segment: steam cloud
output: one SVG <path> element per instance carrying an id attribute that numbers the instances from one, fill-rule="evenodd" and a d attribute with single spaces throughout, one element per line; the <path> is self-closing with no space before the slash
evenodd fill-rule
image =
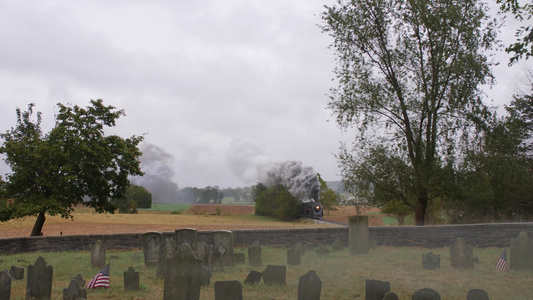
<path id="1" fill-rule="evenodd" d="M 141 170 L 146 174 L 143 176 L 132 177 L 131 180 L 133 184 L 142 186 L 148 190 L 152 195 L 152 203 L 173 203 L 177 202 L 178 196 L 178 185 L 174 182 L 172 180 L 174 173 L 170 166 L 173 160 L 172 155 L 155 145 L 144 142 L 141 146 L 142 155 L 140 158 L 141 164 Z"/>
<path id="2" fill-rule="evenodd" d="M 286 187 L 292 195 L 304 202 L 317 201 L 320 187 L 317 174 L 311 166 L 303 166 L 301 161 L 288 161 L 276 162 L 260 153 L 258 144 L 253 140 L 245 138 L 233 140 L 228 155 L 228 161 L 234 173 L 242 180 L 249 184 L 254 181 L 258 181 L 269 187 L 280 184 Z"/>

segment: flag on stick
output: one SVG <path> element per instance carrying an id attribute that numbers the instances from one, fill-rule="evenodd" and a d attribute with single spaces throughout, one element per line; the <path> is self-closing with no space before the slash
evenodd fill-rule
<path id="1" fill-rule="evenodd" d="M 89 289 L 93 289 L 97 287 L 100 287 L 109 288 L 110 282 L 110 264 L 108 263 L 97 275 L 92 278 L 86 286 Z"/>
<path id="2" fill-rule="evenodd" d="M 497 270 L 506 272 L 509 270 L 507 260 L 506 250 L 504 250 L 497 262 L 496 267 Z"/>

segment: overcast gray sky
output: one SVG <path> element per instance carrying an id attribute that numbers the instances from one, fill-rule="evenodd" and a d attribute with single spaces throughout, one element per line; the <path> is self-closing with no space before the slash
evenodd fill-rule
<path id="1" fill-rule="evenodd" d="M 113 105 L 126 111 L 113 131 L 123 136 L 146 134 L 145 141 L 166 151 L 165 164 L 173 171 L 173 179 L 180 187 L 216 185 L 237 187 L 255 183 L 253 176 L 242 172 L 246 165 L 239 165 L 239 158 L 263 161 L 295 160 L 312 167 L 326 180 L 339 180 L 337 162 L 333 155 L 338 152 L 339 140 L 350 140 L 350 135 L 341 133 L 326 107 L 328 89 L 332 86 L 333 52 L 327 48 L 331 39 L 318 28 L 323 5 L 333 1 L 300 0 L 153 1 L 0 1 L 0 131 L 4 132 L 15 124 L 17 107 L 25 109 L 28 103 L 36 103 L 37 109 L 43 113 L 43 130 L 51 129 L 56 102 L 87 106 L 90 99 L 103 98 L 106 105 Z M 507 103 L 523 76 L 524 66 L 533 62 L 523 62 L 511 68 L 507 67 L 508 56 L 500 52 L 501 64 L 496 70 L 498 85 L 487 91 L 489 104 L 500 105 Z M 514 29 L 504 28 L 503 41 L 513 41 Z M 6 172 L 6 166 L 1 166 L 2 174 Z M 242 171 L 239 177 L 234 170 Z"/>

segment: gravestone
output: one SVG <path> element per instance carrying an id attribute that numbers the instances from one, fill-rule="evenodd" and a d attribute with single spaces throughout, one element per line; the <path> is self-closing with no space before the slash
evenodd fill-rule
<path id="1" fill-rule="evenodd" d="M 253 246 L 249 248 L 248 247 L 248 251 L 249 265 L 252 266 L 256 267 L 262 265 L 262 248 L 257 246 Z"/>
<path id="2" fill-rule="evenodd" d="M 138 291 L 139 289 L 140 284 L 139 279 L 139 272 L 136 272 L 133 267 L 130 266 L 127 271 L 124 272 L 124 286 L 125 290 L 127 290 Z"/>
<path id="3" fill-rule="evenodd" d="M 281 285 L 285 285 L 286 283 L 286 266 L 268 265 L 265 270 L 264 270 L 262 275 L 263 279 L 263 282 L 267 285 L 274 285 L 276 284 Z"/>
<path id="4" fill-rule="evenodd" d="M 467 300 L 489 300 L 489 296 L 488 296 L 487 292 L 481 289 L 470 289 L 467 293 Z"/>
<path id="5" fill-rule="evenodd" d="M 382 300 L 386 294 L 390 291 L 390 282 L 375 280 L 371 280 L 367 279 L 366 282 L 365 295 L 365 299 L 368 300 Z"/>
<path id="6" fill-rule="evenodd" d="M 46 265 L 46 261 L 43 257 L 39 256 L 36 261 L 34 265 L 29 265 L 28 268 L 27 274 L 26 295 L 26 299 L 51 299 L 52 286 L 53 270 L 52 266 Z"/>
<path id="7" fill-rule="evenodd" d="M 165 276 L 164 285 L 164 300 L 197 300 L 200 296 L 200 280 L 199 271 L 201 264 L 200 260 L 195 256 L 189 244 L 184 243 L 178 247 L 172 258 L 170 272 Z"/>
<path id="8" fill-rule="evenodd" d="M 106 247 L 101 244 L 103 243 L 99 240 L 97 240 L 94 245 L 90 245 L 91 255 L 91 267 L 100 269 L 104 267 L 105 266 L 106 258 Z"/>
<path id="9" fill-rule="evenodd" d="M 474 268 L 473 253 L 473 248 L 465 242 L 463 238 L 457 238 L 456 243 L 450 246 L 450 260 L 452 268 L 461 269 L 470 269 Z"/>
<path id="10" fill-rule="evenodd" d="M 208 245 L 203 242 L 197 242 L 195 245 L 194 255 L 200 260 L 200 282 L 201 286 L 210 284 L 210 280 L 212 273 L 213 269 L 212 265 L 213 257 L 212 245 Z"/>
<path id="11" fill-rule="evenodd" d="M 235 265 L 240 265 L 245 264 L 246 260 L 245 258 L 245 254 L 243 253 L 235 253 L 234 255 L 234 259 Z"/>
<path id="12" fill-rule="evenodd" d="M 198 242 L 198 237 L 197 230 L 193 228 L 181 228 L 183 229 L 179 229 L 175 230 L 175 236 L 176 246 L 179 246 L 184 243 L 187 243 L 191 245 L 191 247 Z"/>
<path id="13" fill-rule="evenodd" d="M 253 285 L 260 282 L 260 281 L 262 277 L 262 273 L 254 270 L 251 270 L 244 282 L 244 284 L 249 285 Z"/>
<path id="14" fill-rule="evenodd" d="M 332 244 L 332 247 L 334 251 L 343 251 L 344 249 L 344 244 L 338 237 L 337 240 L 336 238 Z"/>
<path id="15" fill-rule="evenodd" d="M 220 231 L 216 231 L 212 232 L 213 243 L 214 247 L 214 251 L 220 253 L 221 257 L 222 265 L 225 267 L 229 266 L 230 267 L 234 267 L 234 259 L 233 236 L 233 232 L 226 230 L 222 230 Z"/>
<path id="16" fill-rule="evenodd" d="M 412 300 L 441 300 L 440 295 L 439 293 L 432 289 L 428 288 L 424 288 L 416 291 L 412 296 Z"/>
<path id="17" fill-rule="evenodd" d="M 440 255 L 437 255 L 432 252 L 430 252 L 430 253 L 422 255 L 422 263 L 423 269 L 430 270 L 440 269 Z"/>
<path id="18" fill-rule="evenodd" d="M 320 279 L 314 270 L 310 270 L 309 272 L 303 275 L 299 278 L 298 291 L 298 300 L 319 300 L 321 295 L 321 289 L 322 283 Z"/>
<path id="19" fill-rule="evenodd" d="M 236 280 L 231 281 L 219 281 L 215 282 L 214 288 L 215 292 L 215 300 L 242 300 L 243 298 L 242 290 L 242 286 L 240 282 Z"/>
<path id="20" fill-rule="evenodd" d="M 383 300 L 400 300 L 398 295 L 395 293 L 391 291 L 391 292 L 386 293 L 384 297 L 383 296 Z"/>
<path id="21" fill-rule="evenodd" d="M 533 244 L 526 232 L 521 232 L 517 239 L 511 239 L 510 258 L 510 262 L 509 267 L 514 270 L 533 270 Z"/>
<path id="22" fill-rule="evenodd" d="M 20 280 L 24 279 L 24 268 L 21 266 L 11 266 L 9 272 L 9 273 L 14 280 Z"/>
<path id="23" fill-rule="evenodd" d="M 160 252 L 158 258 L 158 262 L 156 270 L 156 276 L 160 277 L 164 277 L 168 272 L 168 271 L 172 257 L 175 252 L 175 244 L 174 240 L 169 238 L 160 246 Z"/>
<path id="24" fill-rule="evenodd" d="M 370 243 L 368 225 L 368 216 L 349 216 L 349 249 L 352 254 L 368 254 L 370 250 Z"/>
<path id="25" fill-rule="evenodd" d="M 11 291 L 11 277 L 7 269 L 4 269 L 4 270 L 0 272 L 0 300 L 8 300 L 10 299 Z"/>
<path id="26" fill-rule="evenodd" d="M 318 247 L 316 251 L 316 254 L 320 256 L 329 255 L 329 251 L 326 245 L 322 245 L 318 246 Z"/>
<path id="27" fill-rule="evenodd" d="M 142 235 L 143 250 L 145 266 L 148 267 L 156 267 L 158 263 L 159 259 L 160 248 L 162 243 L 162 234 L 159 232 L 147 232 Z"/>
<path id="28" fill-rule="evenodd" d="M 72 278 L 68 287 L 63 289 L 63 300 L 69 300 L 86 299 L 87 297 L 87 292 L 85 287 L 84 286 L 80 286 L 77 280 L 73 279 Z"/>
<path id="29" fill-rule="evenodd" d="M 288 250 L 287 251 L 287 265 L 291 265 L 295 266 L 300 265 L 300 254 L 299 250 L 295 249 L 290 249 Z"/>
<path id="30" fill-rule="evenodd" d="M 77 282 L 79 286 L 85 286 L 85 279 L 83 279 L 83 274 L 82 276 L 79 272 L 78 275 L 75 276 L 70 279 L 71 280 L 76 280 L 76 282 Z"/>

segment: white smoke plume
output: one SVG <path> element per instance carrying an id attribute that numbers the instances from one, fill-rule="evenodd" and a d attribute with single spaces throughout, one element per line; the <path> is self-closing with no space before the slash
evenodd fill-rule
<path id="1" fill-rule="evenodd" d="M 233 141 L 227 156 L 229 164 L 233 171 L 237 176 L 248 184 L 259 181 L 268 187 L 271 187 L 280 184 L 286 187 L 292 195 L 305 202 L 318 200 L 319 187 L 320 187 L 317 174 L 312 167 L 303 165 L 301 161 L 275 161 L 262 154 L 257 142 L 251 139 L 245 138 L 241 138 Z"/>

